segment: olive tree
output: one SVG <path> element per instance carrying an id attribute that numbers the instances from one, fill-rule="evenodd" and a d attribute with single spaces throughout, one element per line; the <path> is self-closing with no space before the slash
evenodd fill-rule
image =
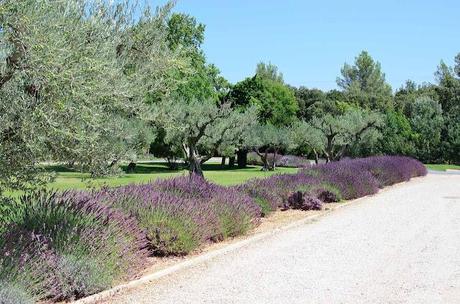
<path id="1" fill-rule="evenodd" d="M 254 113 L 255 109 L 249 109 L 244 112 L 237 111 L 231 108 L 229 103 L 217 104 L 214 100 L 200 101 L 195 101 L 188 102 L 168 101 L 158 105 L 157 108 L 155 121 L 164 128 L 165 134 L 164 139 L 165 143 L 178 146 L 182 151 L 185 159 L 189 166 L 189 173 L 203 176 L 201 165 L 215 155 L 232 155 L 238 147 L 242 135 L 254 122 Z"/>
<path id="2" fill-rule="evenodd" d="M 263 166 L 262 170 L 276 170 L 276 157 L 281 150 L 285 150 L 289 148 L 291 143 L 287 127 L 279 127 L 269 124 L 257 124 L 247 132 L 244 146 L 248 150 L 254 151 L 260 158 L 262 160 Z M 270 163 L 269 152 L 273 153 L 273 158 Z"/>
<path id="3" fill-rule="evenodd" d="M 149 112 L 144 99 L 148 93 L 165 89 L 168 85 L 164 80 L 170 65 L 175 64 L 174 57 L 158 42 L 164 39 L 160 25 L 167 16 L 167 12 L 159 10 L 136 21 L 132 18 L 133 6 L 128 0 L 124 4 L 112 5 L 105 1 L 4 0 L 0 5 L 0 188 L 24 189 L 36 186 L 49 180 L 40 170 L 40 164 L 44 161 L 72 161 L 96 175 L 108 173 L 112 168 L 111 163 L 134 153 L 144 138 L 152 135 L 144 131 L 144 115 Z M 149 23 L 148 31 L 145 26 L 139 31 L 148 36 L 142 41 L 148 41 L 155 36 L 150 46 L 137 42 L 139 35 L 133 35 L 131 29 Z"/>
<path id="4" fill-rule="evenodd" d="M 325 157 L 327 162 L 334 160 L 338 160 L 345 156 L 349 149 L 357 145 L 369 144 L 378 139 L 380 135 L 378 128 L 382 125 L 382 119 L 380 114 L 363 110 L 358 108 L 353 108 L 346 110 L 343 114 L 337 115 L 326 114 L 320 117 L 313 117 L 312 121 L 308 123 L 304 122 L 294 128 L 293 142 L 298 146 L 305 145 L 314 150 L 317 154 L 321 153 Z"/>
<path id="5" fill-rule="evenodd" d="M 319 156 L 323 149 L 323 143 L 322 132 L 318 129 L 312 126 L 311 124 L 304 121 L 299 121 L 293 125 L 290 129 L 289 135 L 291 139 L 293 149 L 304 149 L 306 148 L 311 149 L 315 157 L 315 163 L 318 164 L 319 162 Z"/>

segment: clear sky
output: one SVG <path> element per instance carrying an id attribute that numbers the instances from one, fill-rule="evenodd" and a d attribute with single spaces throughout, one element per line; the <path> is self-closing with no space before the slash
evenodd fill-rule
<path id="1" fill-rule="evenodd" d="M 366 0 L 319 0 L 315 1 L 303 0 L 179 0 L 174 11 L 187 13 L 196 17 L 198 21 L 206 25 L 206 34 L 204 48 L 209 62 L 216 64 L 221 70 L 224 77 L 233 83 L 253 74 L 257 63 L 261 61 L 269 61 L 278 66 L 286 82 L 292 85 L 332 89 L 337 87 L 335 81 L 344 62 L 352 63 L 356 55 L 362 50 L 367 50 L 373 58 L 379 61 L 389 83 L 397 90 L 406 79 L 411 79 L 417 82 L 434 82 L 434 72 L 441 59 L 451 65 L 456 54 L 460 52 L 460 0 L 382 0 L 378 1 Z"/>

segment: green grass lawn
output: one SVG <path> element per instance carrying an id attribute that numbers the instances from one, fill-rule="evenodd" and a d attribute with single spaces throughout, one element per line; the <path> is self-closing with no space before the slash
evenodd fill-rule
<path id="1" fill-rule="evenodd" d="M 187 170 L 183 169 L 179 170 L 171 170 L 163 163 L 144 162 L 137 165 L 133 173 L 126 173 L 120 176 L 93 179 L 89 177 L 89 173 L 76 172 L 61 166 L 51 166 L 46 169 L 56 173 L 56 180 L 47 187 L 49 188 L 59 190 L 99 188 L 103 186 L 113 187 L 133 183 L 145 183 L 160 178 L 166 178 L 188 174 Z M 222 168 L 220 164 L 215 163 L 203 164 L 204 175 L 206 179 L 221 185 L 233 185 L 241 183 L 253 178 L 261 178 L 280 173 L 293 173 L 297 172 L 297 168 L 277 168 L 276 171 L 262 172 L 258 166 L 249 166 L 243 169 L 236 168 L 230 169 L 226 168 Z"/>
<path id="2" fill-rule="evenodd" d="M 425 166 L 429 169 L 439 171 L 444 171 L 448 169 L 453 169 L 460 170 L 460 166 L 459 165 L 441 164 L 425 164 Z"/>

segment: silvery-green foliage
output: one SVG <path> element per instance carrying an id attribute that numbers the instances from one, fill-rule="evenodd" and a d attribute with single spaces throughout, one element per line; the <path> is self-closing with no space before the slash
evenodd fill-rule
<path id="1" fill-rule="evenodd" d="M 291 138 L 292 144 L 292 148 L 296 149 L 300 148 L 301 149 L 306 147 L 314 150 L 319 151 L 323 148 L 322 132 L 316 128 L 314 128 L 311 124 L 304 121 L 299 121 L 293 125 L 290 129 L 290 133 L 289 134 Z"/>
<path id="2" fill-rule="evenodd" d="M 269 124 L 255 124 L 249 131 L 244 143 L 244 147 L 255 152 L 259 156 L 262 161 L 264 170 L 274 169 L 276 165 L 276 157 L 272 157 L 271 162 L 268 156 L 269 152 L 277 154 L 282 150 L 286 150 L 292 146 L 289 128 L 285 127 L 279 127 Z"/>
<path id="3" fill-rule="evenodd" d="M 289 129 L 284 127 L 277 127 L 273 125 L 269 124 L 258 124 L 251 128 L 248 138 L 246 138 L 245 145 L 248 149 L 258 150 L 262 148 L 268 148 L 268 150 L 288 148 L 292 145 L 291 137 L 289 135 Z"/>
<path id="4" fill-rule="evenodd" d="M 191 166 L 191 171 L 195 172 L 194 168 L 217 154 L 226 155 L 233 155 L 236 149 L 241 143 L 241 138 L 254 122 L 254 115 L 256 110 L 252 108 L 245 112 L 240 112 L 231 108 L 229 103 L 216 104 L 214 100 L 182 102 L 168 100 L 156 106 L 155 116 L 154 120 L 157 124 L 162 126 L 166 133 L 164 141 L 168 144 L 173 144 L 179 147 L 182 151 L 186 160 Z M 201 174 L 201 169 L 198 167 L 196 173 Z"/>
<path id="5" fill-rule="evenodd" d="M 29 295 L 27 293 L 24 289 L 18 286 L 5 282 L 0 281 L 0 303 L 5 304 L 32 304 L 35 302 L 33 298 Z"/>
<path id="6" fill-rule="evenodd" d="M 117 46 L 117 51 L 118 59 L 123 61 L 123 70 L 129 80 L 129 83 L 135 88 L 133 92 L 137 98 L 144 99 L 148 104 L 168 97 L 183 81 L 174 75 L 179 74 L 184 77 L 193 73 L 190 60 L 185 55 L 188 50 L 181 45 L 171 49 L 168 39 L 168 22 L 172 15 L 171 10 L 174 6 L 174 2 L 168 2 L 165 6 L 157 8 L 155 14 L 148 8 L 145 9 L 137 22 L 128 26 L 123 32 L 121 36 L 121 40 Z M 150 111 L 146 111 L 138 114 L 150 117 Z"/>
<path id="7" fill-rule="evenodd" d="M 244 145 L 245 138 L 249 135 L 250 131 L 257 123 L 256 118 L 258 114 L 258 111 L 256 107 L 249 107 L 244 111 L 232 110 L 226 119 L 221 119 L 211 128 L 207 130 L 200 146 L 203 150 L 209 151 L 209 154 L 216 154 L 230 157 L 235 155 L 236 150 Z"/>
<path id="8" fill-rule="evenodd" d="M 314 117 L 311 122 L 311 127 L 320 132 L 315 134 L 314 144 L 318 144 L 327 160 L 335 160 L 339 159 L 345 155 L 348 149 L 357 144 L 370 144 L 374 142 L 380 137 L 380 133 L 377 128 L 382 125 L 383 121 L 381 115 L 376 112 L 367 111 L 357 108 L 347 109 L 344 114 L 336 115 L 327 114 L 320 117 Z"/>
<path id="9" fill-rule="evenodd" d="M 153 13 L 147 8 L 143 17 L 136 21 L 132 18 L 134 4 L 129 0 L 119 2 L 71 0 L 67 1 L 37 0 L 5 0 L 0 5 L 0 187 L 17 189 L 31 187 L 50 180 L 39 174 L 39 163 L 45 161 L 71 161 L 96 175 L 105 174 L 115 167 L 109 164 L 137 152 L 142 139 L 152 138 L 144 133 L 145 125 L 141 121 L 147 121 L 151 114 L 144 99 L 157 90 L 165 95 L 173 85 L 166 80 L 171 67 L 183 65 L 167 48 L 164 26 L 172 4 Z M 141 151 L 147 145 L 144 141 Z"/>

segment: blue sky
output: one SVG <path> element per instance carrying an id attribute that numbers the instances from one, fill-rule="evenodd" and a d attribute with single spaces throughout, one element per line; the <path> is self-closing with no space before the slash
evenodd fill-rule
<path id="1" fill-rule="evenodd" d="M 460 19 L 458 15 L 460 8 L 460 1 L 392 0 L 370 1 L 357 0 L 341 1 L 324 0 L 316 1 L 286 0 L 282 1 L 242 0 L 179 0 L 174 11 L 187 13 L 196 17 L 198 21 L 206 25 L 206 36 L 204 46 L 208 61 L 214 63 L 221 69 L 223 76 L 233 83 L 253 74 L 257 63 L 261 61 L 271 62 L 277 65 L 283 73 L 286 82 L 293 85 L 331 89 L 336 88 L 335 81 L 344 62 L 352 63 L 356 55 L 362 50 L 366 50 L 380 63 L 388 81 L 395 90 L 408 78 L 418 82 L 434 82 L 434 72 L 441 59 L 452 66 L 454 56 L 460 52 Z"/>

